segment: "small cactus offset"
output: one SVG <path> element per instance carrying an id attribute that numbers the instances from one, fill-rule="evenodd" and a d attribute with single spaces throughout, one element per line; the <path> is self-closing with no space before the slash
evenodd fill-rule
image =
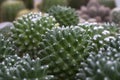
<path id="1" fill-rule="evenodd" d="M 1 62 L 3 58 L 4 60 L 5 56 L 13 54 L 14 50 L 12 49 L 12 45 L 10 41 L 10 39 L 6 39 L 1 33 L 0 36 L 0 60 Z"/>
<path id="2" fill-rule="evenodd" d="M 98 53 L 96 56 L 96 53 L 90 53 L 90 54 L 86 61 L 81 63 L 81 67 L 79 69 L 79 73 L 76 74 L 76 80 L 120 80 L 120 74 L 119 76 L 120 70 L 120 53 L 116 53 L 109 51 L 107 52 Z"/>
<path id="3" fill-rule="evenodd" d="M 114 8 L 111 12 L 112 21 L 117 24 L 120 25 L 120 8 Z"/>
<path id="4" fill-rule="evenodd" d="M 63 6 L 67 5 L 67 0 L 43 0 L 41 5 L 40 8 L 43 12 L 47 12 L 49 9 L 50 8 L 54 6 L 60 5 Z"/>
<path id="5" fill-rule="evenodd" d="M 46 33 L 42 38 L 41 44 L 40 45 L 40 49 L 41 49 L 38 54 L 41 58 L 46 56 L 51 55 L 51 59 L 50 57 L 49 59 L 42 63 L 50 63 L 50 73 L 54 73 L 55 77 L 58 77 L 58 79 L 67 80 L 73 80 L 73 77 L 76 72 L 76 71 L 80 65 L 79 66 L 79 62 L 80 62 L 86 58 L 88 54 L 84 54 L 86 51 L 86 53 L 88 52 L 100 50 L 102 48 L 108 43 L 103 40 L 112 34 L 112 32 L 117 32 L 113 30 L 111 31 L 109 24 L 108 26 L 104 27 L 102 26 L 96 25 L 90 24 L 92 25 L 86 24 L 80 24 L 77 26 L 65 27 L 61 27 L 55 28 L 47 32 Z M 107 27 L 109 28 L 107 29 L 106 27 Z"/>
<path id="6" fill-rule="evenodd" d="M 36 53 L 39 47 L 40 41 L 41 43 L 41 38 L 42 34 L 46 33 L 45 32 L 53 27 L 57 26 L 56 24 L 56 20 L 51 16 L 47 15 L 49 14 L 35 13 L 30 13 L 25 15 L 24 15 L 16 20 L 17 21 L 12 22 L 14 23 L 14 27 L 12 29 L 12 37 L 14 45 L 18 48 L 16 49 L 19 53 L 20 52 L 21 55 L 25 53 L 30 53 L 35 55 L 35 51 Z"/>
<path id="7" fill-rule="evenodd" d="M 49 66 L 47 65 L 43 65 L 45 66 L 41 65 L 41 63 L 42 59 L 36 58 L 38 59 L 33 60 L 35 59 L 31 59 L 29 55 L 22 56 L 24 57 L 22 58 L 21 58 L 16 55 L 12 56 L 10 56 L 6 57 L 4 61 L 0 63 L 0 80 L 50 80 L 54 77 L 51 75 L 47 75 L 47 69 Z"/>
<path id="8" fill-rule="evenodd" d="M 20 10 L 25 9 L 25 6 L 23 2 L 19 0 L 6 0 L 6 1 L 2 3 L 1 8 L 1 15 L 2 21 L 13 21 L 15 18 L 17 14 Z"/>
<path id="9" fill-rule="evenodd" d="M 61 6 L 55 6 L 51 7 L 48 11 L 49 14 L 53 16 L 54 16 L 58 23 L 62 26 L 65 25 L 63 26 L 77 25 L 79 23 L 79 19 L 76 12 L 75 11 L 75 10 L 69 7 Z"/>

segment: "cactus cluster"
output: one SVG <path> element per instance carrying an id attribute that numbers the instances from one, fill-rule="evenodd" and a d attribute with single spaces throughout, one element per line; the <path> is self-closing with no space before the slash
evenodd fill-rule
<path id="1" fill-rule="evenodd" d="M 19 0 L 7 0 L 3 2 L 1 6 L 1 10 L 0 14 L 2 15 L 0 15 L 2 19 L 2 21 L 13 21 L 15 18 L 17 14 L 20 10 L 25 9 L 25 6 L 23 2 Z"/>
<path id="2" fill-rule="evenodd" d="M 90 0 L 88 4 L 86 5 L 88 6 L 83 6 L 79 9 L 81 10 L 78 10 L 78 14 L 79 16 L 87 21 L 92 22 L 90 21 L 101 22 L 110 22 L 111 21 L 110 14 L 110 8 L 108 7 L 106 7 L 102 5 L 101 6 L 97 0 Z"/>
<path id="3" fill-rule="evenodd" d="M 112 21 L 117 24 L 120 25 L 120 8 L 114 8 L 111 12 Z"/>
<path id="4" fill-rule="evenodd" d="M 41 60 L 40 58 L 35 59 L 31 59 L 29 55 L 22 56 L 24 57 L 22 58 L 21 58 L 16 55 L 12 56 L 10 56 L 6 57 L 4 61 L 0 63 L 0 80 L 50 80 L 55 76 L 49 75 L 47 75 L 47 68 L 50 66 L 46 65 L 41 65 L 42 58 Z"/>
<path id="5" fill-rule="evenodd" d="M 76 12 L 75 11 L 75 10 L 69 7 L 61 6 L 55 6 L 51 7 L 48 11 L 49 14 L 53 16 L 54 16 L 58 23 L 62 26 L 65 25 L 63 26 L 77 25 L 79 23 L 79 19 Z"/>
<path id="6" fill-rule="evenodd" d="M 41 43 L 41 38 L 42 34 L 46 33 L 45 32 L 53 27 L 57 26 L 56 24 L 56 20 L 51 16 L 50 16 L 47 14 L 42 14 L 41 12 L 39 13 L 30 13 L 22 16 L 13 22 L 14 24 L 14 28 L 13 26 L 11 30 L 12 32 L 11 36 L 14 44 L 17 48 L 16 50 L 19 52 L 20 52 L 21 55 L 25 53 L 30 53 L 34 55 L 35 55 L 35 52 L 37 52 L 39 47 L 40 41 Z"/>
<path id="7" fill-rule="evenodd" d="M 79 66 L 80 68 L 79 62 L 80 62 L 85 59 L 88 55 L 87 53 L 92 51 L 96 51 L 101 49 L 105 47 L 105 45 L 107 45 L 109 41 L 105 41 L 103 40 L 112 35 L 112 32 L 116 32 L 116 30 L 114 31 L 115 30 L 109 31 L 111 30 L 110 28 L 112 27 L 108 26 L 105 26 L 107 27 L 99 26 L 94 24 L 88 25 L 90 24 L 80 24 L 77 26 L 65 27 L 61 27 L 55 28 L 45 33 L 47 34 L 43 35 L 42 40 L 40 44 L 40 49 L 42 49 L 38 52 L 38 56 L 42 58 L 48 56 L 48 55 L 52 56 L 50 57 L 43 62 L 43 64 L 50 64 L 50 66 L 49 70 L 51 74 L 53 73 L 58 79 L 73 80 L 73 77 L 77 70 Z"/>
<path id="8" fill-rule="evenodd" d="M 51 0 L 53 1 L 49 0 L 43 0 L 42 2 L 42 6 L 41 4 L 40 8 L 43 12 L 47 12 L 49 9 L 50 8 L 53 6 L 55 6 L 59 5 L 63 6 L 67 5 L 67 0 Z"/>
<path id="9" fill-rule="evenodd" d="M 120 70 L 119 71 L 120 65 L 120 54 L 119 52 L 117 53 L 109 51 L 110 52 L 106 52 L 98 53 L 96 56 L 96 53 L 90 53 L 89 57 L 87 58 L 86 62 L 82 62 L 81 65 L 80 70 L 79 68 L 79 73 L 76 74 L 76 80 L 120 80 L 120 74 L 119 76 Z"/>

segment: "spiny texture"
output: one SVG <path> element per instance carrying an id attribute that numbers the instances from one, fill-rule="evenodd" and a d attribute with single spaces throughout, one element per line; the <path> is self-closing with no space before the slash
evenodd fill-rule
<path id="1" fill-rule="evenodd" d="M 2 21 L 13 21 L 14 20 L 16 16 L 19 11 L 25 8 L 24 3 L 22 1 L 18 0 L 8 0 L 4 2 L 3 2 L 1 6 L 1 15 Z"/>
<path id="2" fill-rule="evenodd" d="M 55 6 L 51 7 L 48 11 L 49 14 L 53 16 L 54 16 L 57 21 L 61 26 L 64 25 L 64 26 L 77 25 L 79 23 L 79 19 L 76 12 L 75 11 L 75 10 L 69 7 L 61 6 Z"/>
<path id="3" fill-rule="evenodd" d="M 16 55 L 12 56 L 6 57 L 4 61 L 0 63 L 0 80 L 49 80 L 54 77 L 51 75 L 47 75 L 47 71 L 48 65 L 46 65 L 42 66 L 41 63 L 41 59 L 38 58 L 34 60 L 29 57 L 31 56 L 27 55 L 26 55 L 22 58 L 21 58 Z"/>
<path id="4" fill-rule="evenodd" d="M 17 48 L 16 50 L 19 52 L 20 52 L 21 56 L 24 53 L 29 53 L 33 55 L 31 56 L 35 55 L 35 52 L 36 54 L 39 47 L 40 41 L 41 43 L 41 38 L 42 34 L 44 34 L 47 30 L 51 29 L 51 28 L 56 26 L 56 21 L 53 17 L 48 15 L 49 14 L 35 13 L 30 13 L 25 15 L 24 15 L 16 20 L 15 22 L 14 20 L 14 27 L 12 29 L 12 36 L 13 42 Z"/>
<path id="5" fill-rule="evenodd" d="M 43 0 L 42 5 L 41 4 L 40 8 L 43 12 L 47 12 L 49 9 L 50 8 L 53 6 L 55 6 L 59 5 L 63 6 L 67 5 L 67 0 Z"/>
<path id="6" fill-rule="evenodd" d="M 96 52 L 94 55 L 94 53 L 90 53 L 90 54 L 86 61 L 81 63 L 82 67 L 80 67 L 79 72 L 76 76 L 77 76 L 76 79 L 77 80 L 120 80 L 120 74 L 119 76 L 120 72 L 120 54 L 119 52 L 115 53 L 117 52 L 113 52 L 109 51 L 110 52 L 106 52 L 98 53 L 96 56 Z"/>
<path id="7" fill-rule="evenodd" d="M 73 78 L 78 68 L 79 66 L 80 68 L 79 62 L 80 62 L 86 58 L 88 54 L 84 54 L 84 53 L 89 51 L 90 53 L 93 49 L 93 52 L 97 47 L 97 51 L 98 50 L 106 44 L 104 40 L 104 38 L 105 38 L 111 35 L 112 32 L 114 32 L 114 29 L 111 33 L 109 26 L 108 27 L 107 25 L 108 29 L 104 27 L 96 25 L 96 26 L 92 24 L 80 24 L 77 26 L 66 27 L 61 27 L 55 28 L 45 33 L 47 34 L 43 35 L 42 40 L 40 46 L 41 49 L 38 54 L 40 58 L 50 55 L 52 56 L 46 60 L 43 64 L 50 64 L 50 68 L 49 69 L 50 73 L 53 73 L 55 76 L 56 77 L 61 80 L 74 80 Z M 98 41 L 101 40 L 103 39 L 103 40 L 102 44 L 101 41 L 100 42 Z M 96 34 L 99 35 L 101 36 L 96 36 Z M 94 43 L 93 45 L 91 44 Z"/>
<path id="8" fill-rule="evenodd" d="M 111 13 L 112 21 L 120 25 L 120 8 L 116 8 L 112 10 Z"/>
<path id="9" fill-rule="evenodd" d="M 2 59 L 6 58 L 4 57 L 11 54 L 13 54 L 14 49 L 13 51 L 12 46 L 10 40 L 5 38 L 1 33 L 0 35 L 0 61 L 1 63 Z"/>

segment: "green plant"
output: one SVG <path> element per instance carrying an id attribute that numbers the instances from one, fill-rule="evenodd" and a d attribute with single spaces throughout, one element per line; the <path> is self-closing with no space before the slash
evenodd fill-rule
<path id="1" fill-rule="evenodd" d="M 51 0 L 53 1 L 49 0 L 43 0 L 42 5 L 40 7 L 41 10 L 45 12 L 49 10 L 49 8 L 51 8 L 53 6 L 62 5 L 63 6 L 67 5 L 67 0 Z"/>
<path id="2" fill-rule="evenodd" d="M 13 54 L 14 49 L 13 51 L 12 46 L 12 45 L 10 41 L 10 39 L 6 39 L 1 33 L 0 36 L 0 63 L 5 57 L 5 56 Z"/>
<path id="3" fill-rule="evenodd" d="M 77 25 L 79 23 L 79 19 L 76 12 L 75 11 L 75 10 L 69 7 L 61 6 L 55 6 L 51 7 L 48 11 L 49 14 L 53 16 L 54 16 L 58 23 L 62 26 L 65 25 L 63 26 Z"/>
<path id="4" fill-rule="evenodd" d="M 0 80 L 52 80 L 50 79 L 54 77 L 51 75 L 47 75 L 47 68 L 50 66 L 46 65 L 41 65 L 41 63 L 42 59 L 36 58 L 38 59 L 31 59 L 29 55 L 22 56 L 24 57 L 22 58 L 18 57 L 17 55 L 12 55 L 14 56 L 10 56 L 6 57 L 4 61 L 0 63 Z"/>
<path id="5" fill-rule="evenodd" d="M 33 9 L 34 4 L 34 0 L 22 0 L 24 3 L 26 7 L 26 8 L 31 9 Z"/>
<path id="6" fill-rule="evenodd" d="M 96 53 L 90 53 L 89 57 L 86 59 L 87 60 L 81 63 L 81 68 L 80 66 L 79 71 L 76 76 L 76 80 L 120 80 L 120 74 L 119 76 L 120 70 L 120 53 L 118 52 L 113 52 L 109 51 L 107 52 L 103 52 L 99 51 L 102 53 L 98 53 L 96 56 Z"/>
<path id="7" fill-rule="evenodd" d="M 15 18 L 17 14 L 17 12 L 18 12 L 23 9 L 25 8 L 24 3 L 22 1 L 18 0 L 8 0 L 4 2 L 3 2 L 1 6 L 1 15 L 2 21 L 13 21 Z"/>
<path id="8" fill-rule="evenodd" d="M 108 38 L 115 34 L 116 34 L 116 30 L 117 28 L 114 29 L 113 26 L 109 25 L 100 25 L 96 24 L 84 23 L 85 24 L 80 24 L 77 26 L 65 27 L 61 27 L 55 28 L 47 32 L 46 33 L 42 38 L 41 44 L 40 45 L 40 49 L 42 49 L 38 52 L 38 56 L 42 58 L 46 56 L 51 55 L 51 57 L 47 58 L 47 60 L 42 63 L 45 64 L 50 64 L 49 73 L 54 74 L 58 79 L 56 80 L 74 80 L 74 75 L 77 71 L 78 67 L 80 67 L 79 63 L 83 60 L 85 60 L 85 58 L 89 55 L 86 53 L 94 51 L 97 52 L 103 48 L 107 45 L 109 41 Z"/>
<path id="9" fill-rule="evenodd" d="M 115 23 L 120 24 L 120 8 L 114 8 L 111 12 L 112 21 Z"/>
<path id="10" fill-rule="evenodd" d="M 108 7 L 113 8 L 117 5 L 115 5 L 115 0 L 98 0 L 100 4 Z"/>
<path id="11" fill-rule="evenodd" d="M 58 26 L 56 25 L 56 21 L 53 17 L 48 15 L 49 14 L 35 13 L 31 13 L 24 15 L 19 18 L 15 21 L 12 23 L 14 23 L 14 27 L 12 29 L 12 37 L 14 45 L 18 48 L 16 49 L 20 54 L 21 55 L 25 53 L 30 53 L 32 56 L 33 58 L 35 54 L 36 55 L 35 53 L 37 53 L 39 48 L 40 48 L 39 45 L 41 41 L 41 37 L 43 33 L 44 34 L 45 32 L 53 27 L 54 27 Z"/>

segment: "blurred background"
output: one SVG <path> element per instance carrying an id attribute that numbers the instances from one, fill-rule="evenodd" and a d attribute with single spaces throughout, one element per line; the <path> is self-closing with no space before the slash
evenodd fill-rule
<path id="1" fill-rule="evenodd" d="M 47 13 L 47 10 L 51 7 L 55 5 L 67 6 L 75 9 L 77 14 L 78 14 L 78 16 L 80 20 L 80 22 L 86 22 L 84 21 L 93 22 L 97 22 L 101 23 L 106 22 L 113 22 L 118 23 L 119 21 L 120 13 L 119 15 L 120 11 L 119 7 L 120 5 L 120 1 L 118 0 L 0 0 L 0 23 L 7 22 L 11 22 L 18 18 L 19 17 L 25 14 L 32 12 L 38 12 L 40 11 L 44 13 Z M 115 15 L 113 13 L 115 12 Z M 118 11 L 116 12 L 114 11 Z M 117 18 L 116 16 L 117 14 Z"/>

